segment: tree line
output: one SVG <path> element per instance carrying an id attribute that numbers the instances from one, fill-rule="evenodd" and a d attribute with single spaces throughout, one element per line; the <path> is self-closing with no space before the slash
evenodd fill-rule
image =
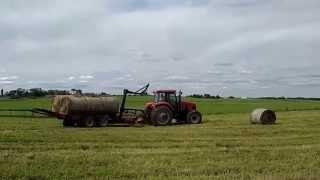
<path id="1" fill-rule="evenodd" d="M 19 98 L 20 97 L 41 97 L 49 95 L 75 95 L 94 96 L 107 96 L 111 95 L 105 92 L 97 93 L 83 93 L 81 89 L 61 90 L 45 90 L 41 88 L 34 88 L 28 89 L 18 88 L 18 89 L 6 91 L 3 89 L 0 90 L 0 96 L 5 97 Z M 267 97 L 249 98 L 251 99 L 255 99 L 276 100 L 307 100 L 320 101 L 320 98 L 312 97 L 313 98 L 303 97 L 289 97 L 281 96 L 279 97 Z M 233 96 L 223 97 L 219 95 L 212 95 L 207 93 L 205 94 L 194 94 L 187 96 L 190 97 L 196 98 L 217 99 L 249 99 L 246 97 L 237 97 Z"/>
<path id="2" fill-rule="evenodd" d="M 219 99 L 223 98 L 219 95 L 215 95 L 205 94 L 193 94 L 187 97 L 199 98 L 203 98 L 214 99 Z"/>
<path id="3" fill-rule="evenodd" d="M 193 94 L 188 96 L 188 97 L 199 98 L 216 99 L 253 99 L 276 100 L 307 100 L 320 101 L 320 98 L 312 97 L 287 97 L 283 96 L 277 97 L 261 97 L 253 98 L 241 97 L 237 97 L 233 96 L 223 97 L 219 95 L 213 95 L 213 96 L 209 94 Z"/>
<path id="4" fill-rule="evenodd" d="M 103 96 L 110 95 L 104 92 L 98 93 L 83 93 L 81 89 L 62 90 L 45 90 L 41 88 L 33 88 L 29 89 L 19 88 L 13 90 L 5 91 L 2 88 L 1 91 L 0 96 L 5 97 L 17 98 L 22 97 L 41 97 L 51 95 L 77 95 L 96 96 Z"/>

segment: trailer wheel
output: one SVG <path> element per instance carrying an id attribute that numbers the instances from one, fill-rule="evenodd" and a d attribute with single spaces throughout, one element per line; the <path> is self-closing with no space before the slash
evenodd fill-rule
<path id="1" fill-rule="evenodd" d="M 202 116 L 200 112 L 196 111 L 197 112 L 189 112 L 187 115 L 187 123 L 192 124 L 200 124 L 202 121 Z"/>
<path id="2" fill-rule="evenodd" d="M 170 124 L 173 117 L 173 115 L 170 109 L 166 107 L 159 107 L 152 110 L 151 115 L 151 119 L 155 126 L 156 125 L 163 126 L 168 125 Z"/>
<path id="3" fill-rule="evenodd" d="M 94 127 L 95 123 L 95 120 L 93 116 L 88 116 L 83 119 L 81 124 L 83 125 L 81 126 L 88 127 Z"/>
<path id="4" fill-rule="evenodd" d="M 145 108 L 144 112 L 145 114 L 145 118 L 146 120 L 150 120 L 151 118 L 151 112 L 153 110 L 149 108 Z"/>
<path id="5" fill-rule="evenodd" d="M 70 118 L 65 117 L 67 118 L 63 119 L 63 126 L 65 127 L 69 127 L 74 125 L 74 121 Z"/>
<path id="6" fill-rule="evenodd" d="M 97 125 L 99 127 L 106 127 L 111 119 L 109 115 L 104 115 L 106 116 L 101 116 L 97 118 L 96 126 Z"/>

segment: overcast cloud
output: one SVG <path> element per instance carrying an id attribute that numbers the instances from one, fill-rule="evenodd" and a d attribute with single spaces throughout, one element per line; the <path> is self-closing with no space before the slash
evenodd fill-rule
<path id="1" fill-rule="evenodd" d="M 151 82 L 151 89 L 166 88 L 182 89 L 187 93 L 205 93 L 240 96 L 320 96 L 320 0 L 153 0 L 27 0 L 1 0 L 0 7 L 0 87 L 5 89 L 21 87 L 27 88 L 38 87 L 49 89 L 62 89 L 81 88 L 88 91 L 121 93 L 122 88 L 136 89 L 147 82 Z"/>

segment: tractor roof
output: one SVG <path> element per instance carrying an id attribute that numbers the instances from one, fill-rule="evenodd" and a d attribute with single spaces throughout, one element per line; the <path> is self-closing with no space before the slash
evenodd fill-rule
<path id="1" fill-rule="evenodd" d="M 168 89 L 161 89 L 163 90 L 157 90 L 153 92 L 155 93 L 176 93 L 176 90 Z"/>

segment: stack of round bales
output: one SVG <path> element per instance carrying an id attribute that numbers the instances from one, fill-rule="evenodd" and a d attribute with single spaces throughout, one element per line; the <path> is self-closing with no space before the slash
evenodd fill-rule
<path id="1" fill-rule="evenodd" d="M 277 119 L 276 116 L 275 112 L 271 110 L 267 109 L 255 109 L 251 114 L 250 119 L 251 123 L 256 124 L 274 124 Z"/>
<path id="2" fill-rule="evenodd" d="M 63 115 L 68 115 L 85 113 L 96 114 L 116 114 L 119 110 L 119 106 L 120 104 L 117 98 L 113 97 L 96 97 L 72 96 L 68 96 L 62 95 L 64 96 L 55 96 L 52 103 L 52 111 Z"/>

